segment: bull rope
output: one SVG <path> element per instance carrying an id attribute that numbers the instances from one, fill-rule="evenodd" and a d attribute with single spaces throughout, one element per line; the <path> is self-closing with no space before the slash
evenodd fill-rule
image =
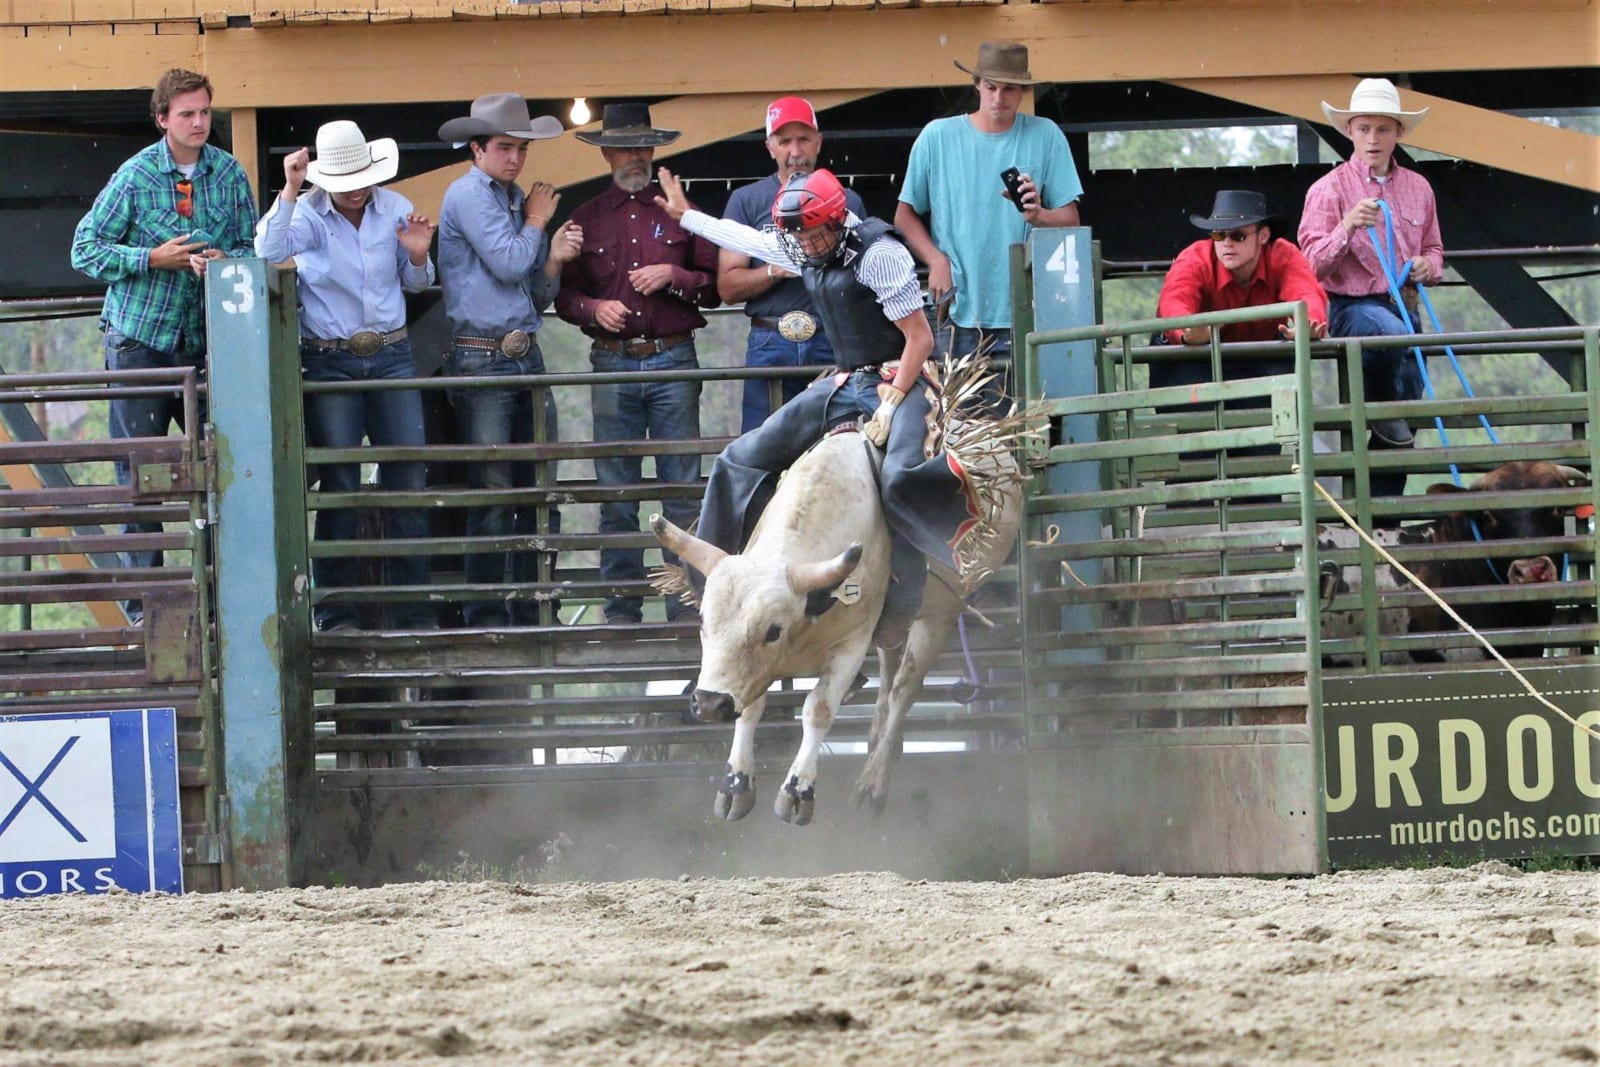
<path id="1" fill-rule="evenodd" d="M 1464 620 L 1449 604 L 1368 534 L 1324 486 L 1314 480 L 1313 484 L 1317 493 L 1355 533 L 1394 569 L 1425 594 L 1466 632 L 1485 648 L 1490 655 L 1517 680 L 1531 697 L 1569 723 L 1577 730 L 1600 741 L 1600 730 L 1580 723 L 1569 713 L 1549 700 L 1476 629 Z M 1294 471 L 1300 471 L 1297 464 Z"/>

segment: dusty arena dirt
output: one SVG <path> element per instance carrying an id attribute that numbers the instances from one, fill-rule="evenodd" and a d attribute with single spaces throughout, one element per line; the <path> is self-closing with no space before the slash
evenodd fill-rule
<path id="1" fill-rule="evenodd" d="M 1145 1063 L 1579 1064 L 1597 1061 L 1600 878 L 1591 873 L 1527 873 L 1488 863 L 1471 869 L 1349 873 L 1304 880 L 1205 879 L 1092 875 L 1001 883 L 927 883 L 878 874 L 785 880 L 748 879 L 529 884 L 441 883 L 161 898 L 128 895 L 0 901 L 0 1062 L 8 1064 L 272 1064 L 292 1061 L 613 1064 L 970 1064 Z"/>

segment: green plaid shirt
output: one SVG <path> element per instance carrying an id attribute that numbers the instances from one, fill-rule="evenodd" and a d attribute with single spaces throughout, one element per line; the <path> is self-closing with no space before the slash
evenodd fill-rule
<path id="1" fill-rule="evenodd" d="M 75 230 L 71 256 L 73 268 L 108 285 L 100 328 L 114 330 L 155 350 L 179 356 L 197 356 L 205 350 L 203 281 L 190 271 L 152 270 L 149 266 L 150 251 L 172 238 L 204 229 L 214 247 L 231 257 L 252 256 L 256 209 L 248 178 L 235 158 L 213 145 L 204 146 L 192 178 L 193 216 L 186 218 L 178 213 L 176 183 L 183 179 L 164 138 L 122 163 Z"/>

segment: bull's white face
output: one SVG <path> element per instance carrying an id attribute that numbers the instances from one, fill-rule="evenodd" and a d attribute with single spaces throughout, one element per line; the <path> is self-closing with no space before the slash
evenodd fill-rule
<path id="1" fill-rule="evenodd" d="M 730 694 L 740 710 L 759 698 L 775 680 L 793 673 L 797 665 L 790 662 L 794 641 L 812 631 L 817 621 L 805 615 L 807 596 L 792 591 L 784 565 L 732 555 L 721 562 L 707 578 L 701 604 L 702 667 L 697 685 L 698 689 Z"/>

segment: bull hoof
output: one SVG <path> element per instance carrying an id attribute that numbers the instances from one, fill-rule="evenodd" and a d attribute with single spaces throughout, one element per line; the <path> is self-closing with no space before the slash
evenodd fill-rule
<path id="1" fill-rule="evenodd" d="M 719 787 L 714 803 L 714 817 L 729 821 L 739 820 L 748 815 L 754 806 L 756 795 L 752 780 L 748 774 L 733 772 L 729 770 Z"/>
<path id="2" fill-rule="evenodd" d="M 858 782 L 852 791 L 851 802 L 853 807 L 858 808 L 865 806 L 869 808 L 874 816 L 881 815 L 885 809 L 887 801 L 887 791 L 864 782 Z"/>
<path id="3" fill-rule="evenodd" d="M 803 789 L 799 789 L 797 777 L 791 776 L 778 795 L 774 806 L 775 814 L 784 821 L 799 826 L 809 825 L 814 815 L 815 795 L 814 785 Z"/>

